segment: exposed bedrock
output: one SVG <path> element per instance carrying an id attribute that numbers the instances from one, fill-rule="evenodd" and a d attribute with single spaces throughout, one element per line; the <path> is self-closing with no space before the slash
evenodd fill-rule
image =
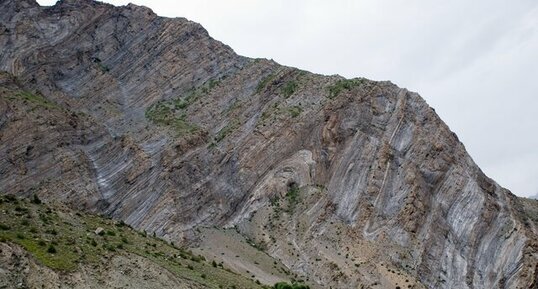
<path id="1" fill-rule="evenodd" d="M 26 195 L 37 194 L 48 200 L 59 200 L 74 207 L 110 216 L 175 242 L 197 243 L 197 227 L 234 227 L 300 276 L 312 276 L 310 280 L 325 287 L 342 288 L 393 284 L 386 270 L 396 268 L 419 288 L 532 288 L 536 283 L 536 231 L 533 204 L 512 195 L 482 173 L 457 138 L 419 95 L 386 82 L 318 75 L 263 60 L 237 56 L 231 48 L 211 38 L 200 25 L 182 18 L 161 18 L 146 8 L 133 5 L 118 7 L 91 1 L 60 1 L 53 7 L 41 7 L 34 1 L 0 0 L 0 120 L 0 192 Z"/>

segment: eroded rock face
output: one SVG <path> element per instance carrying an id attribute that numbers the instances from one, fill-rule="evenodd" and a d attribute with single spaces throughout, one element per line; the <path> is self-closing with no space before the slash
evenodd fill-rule
<path id="1" fill-rule="evenodd" d="M 1 0 L 0 5 L 0 70 L 0 141 L 0 191 L 24 194 L 36 193 L 45 198 L 64 201 L 71 206 L 105 214 L 173 241 L 197 241 L 196 227 L 235 227 L 296 273 L 326 287 L 395 285 L 388 267 L 418 281 L 412 286 L 432 288 L 527 288 L 536 282 L 536 232 L 520 200 L 485 176 L 467 154 L 463 145 L 419 95 L 386 82 L 316 75 L 268 61 L 237 56 L 229 47 L 212 39 L 200 25 L 182 18 L 170 19 L 158 17 L 148 9 L 134 5 L 118 7 L 91 1 L 61 1 L 53 7 L 41 7 L 33 1 Z"/>

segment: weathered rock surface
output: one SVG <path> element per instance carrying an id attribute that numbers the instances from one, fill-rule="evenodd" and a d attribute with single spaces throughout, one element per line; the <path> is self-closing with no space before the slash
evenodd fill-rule
<path id="1" fill-rule="evenodd" d="M 240 57 L 227 46 L 213 40 L 200 25 L 181 18 L 169 19 L 156 16 L 149 9 L 133 5 L 118 7 L 91 1 L 64 0 L 51 7 L 41 7 L 33 0 L 0 0 L 0 70 L 6 71 L 0 77 L 0 190 L 61 200 L 74 207 L 102 213 L 171 240 L 197 243 L 197 227 L 234 227 L 291 270 L 315 283 L 332 288 L 408 286 L 397 278 L 405 275 L 419 288 L 538 288 L 535 219 L 530 215 L 535 204 L 517 198 L 481 172 L 457 138 L 419 95 L 386 82 L 316 75 L 265 60 Z M 22 88 L 30 94 L 17 93 Z"/>

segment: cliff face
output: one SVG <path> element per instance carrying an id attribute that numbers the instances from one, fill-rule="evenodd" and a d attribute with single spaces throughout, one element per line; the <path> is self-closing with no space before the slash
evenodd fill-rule
<path id="1" fill-rule="evenodd" d="M 419 95 L 386 82 L 316 75 L 269 61 L 238 56 L 229 47 L 212 39 L 200 25 L 181 18 L 171 19 L 158 17 L 146 8 L 133 5 L 118 7 L 91 1 L 61 1 L 53 7 L 41 7 L 33 1 L 0 0 L 0 12 L 0 80 L 0 155 L 0 191 L 27 195 L 35 193 L 46 199 L 58 199 L 74 207 L 104 214 L 173 241 L 201 245 L 199 227 L 233 227 L 300 276 L 309 276 L 311 283 L 342 288 L 353 286 L 406 286 L 405 277 L 418 288 L 530 288 L 536 284 L 536 239 L 533 203 L 520 200 L 485 176 L 468 155 L 463 145 Z"/>

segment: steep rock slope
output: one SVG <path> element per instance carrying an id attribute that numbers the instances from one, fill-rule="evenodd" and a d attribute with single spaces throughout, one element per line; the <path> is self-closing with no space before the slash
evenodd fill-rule
<path id="1" fill-rule="evenodd" d="M 406 286 L 397 276 L 406 276 L 417 281 L 413 286 L 432 288 L 527 288 L 537 284 L 535 226 L 523 202 L 485 176 L 467 154 L 463 145 L 419 95 L 385 82 L 317 75 L 264 60 L 243 58 L 213 38 L 199 25 L 182 18 L 172 19 L 158 17 L 146 8 L 133 5 L 117 7 L 87 0 L 83 1 L 64 0 L 51 7 L 41 7 L 33 0 L 0 0 L 0 69 L 8 72 L 2 75 L 0 154 L 8 156 L 0 161 L 0 191 L 24 194 L 36 193 L 45 198 L 58 199 L 77 207 L 111 216 L 170 240 L 203 246 L 205 242 L 196 228 L 218 226 L 236 229 L 300 276 L 320 285 L 340 288 Z M 28 101 L 29 96 L 13 96 L 9 89 L 15 82 L 42 102 Z"/>

